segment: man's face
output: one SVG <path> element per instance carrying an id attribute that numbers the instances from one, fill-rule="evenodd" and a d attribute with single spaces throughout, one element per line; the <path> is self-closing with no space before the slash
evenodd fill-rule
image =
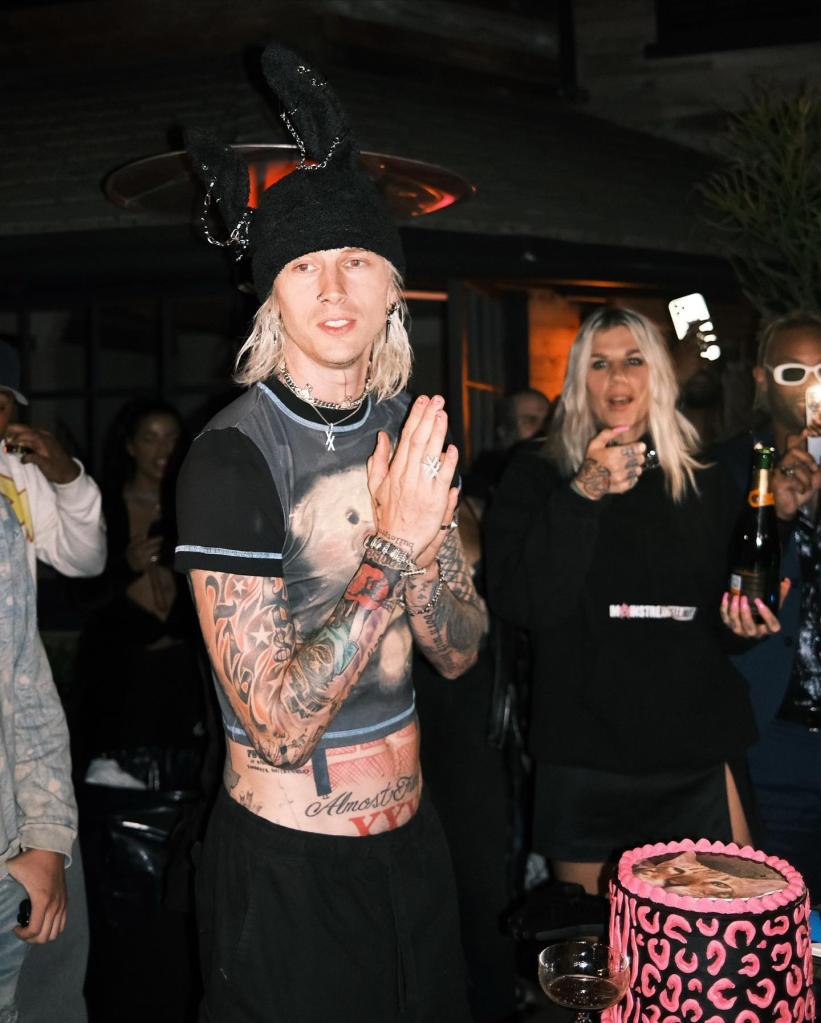
<path id="1" fill-rule="evenodd" d="M 772 419 L 791 432 L 800 432 L 806 426 L 806 389 L 819 382 L 814 373 L 808 373 L 800 384 L 793 385 L 776 383 L 771 370 L 764 367 L 756 367 L 754 372 L 758 385 L 765 388 Z M 821 332 L 802 327 L 788 329 L 781 332 L 771 342 L 767 358 L 768 366 L 775 368 L 785 363 L 798 363 L 812 368 L 821 363 Z"/>
<path id="2" fill-rule="evenodd" d="M 517 440 L 525 440 L 533 437 L 542 430 L 549 408 L 549 404 L 546 399 L 533 395 L 526 394 L 517 396 L 514 401 L 513 418 L 513 426 Z"/>
<path id="3" fill-rule="evenodd" d="M 675 340 L 670 349 L 673 366 L 679 386 L 680 397 L 685 408 L 695 409 L 708 408 L 719 403 L 721 396 L 721 376 L 717 364 L 701 358 L 698 344 L 690 336 L 682 340 Z"/>
<path id="4" fill-rule="evenodd" d="M 345 248 L 309 253 L 287 264 L 275 279 L 274 288 L 286 337 L 286 356 L 290 371 L 310 381 L 312 368 L 321 367 L 335 370 L 360 368 L 367 365 L 373 343 L 379 332 L 385 329 L 386 316 L 391 300 L 392 285 L 388 262 L 382 257 L 364 249 Z"/>
<path id="5" fill-rule="evenodd" d="M 8 426 L 14 419 L 16 411 L 16 401 L 13 395 L 9 391 L 0 390 L 0 439 L 4 438 Z"/>

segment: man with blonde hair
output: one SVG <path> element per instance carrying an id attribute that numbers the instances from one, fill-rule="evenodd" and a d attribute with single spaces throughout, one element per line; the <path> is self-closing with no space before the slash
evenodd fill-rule
<path id="1" fill-rule="evenodd" d="M 197 882 L 207 1019 L 220 1023 L 285 1020 L 467 1021 L 454 889 L 441 829 L 423 793 L 410 661 L 412 643 L 449 679 L 472 665 L 486 621 L 453 525 L 457 452 L 447 441 L 443 398 L 421 396 L 411 405 L 402 392 L 411 362 L 399 291 L 402 245 L 377 193 L 362 173 L 341 108 L 325 82 L 291 52 L 269 46 L 262 67 L 285 107 L 283 117 L 303 153 L 314 158 L 265 192 L 253 214 L 247 211 L 247 173 L 231 153 L 201 133 L 189 136 L 191 154 L 233 237 L 250 252 L 255 286 L 263 303 L 241 357 L 246 393 L 212 420 L 194 443 L 179 479 L 177 568 L 188 573 L 221 704 L 226 735 L 225 781 L 209 825 Z"/>

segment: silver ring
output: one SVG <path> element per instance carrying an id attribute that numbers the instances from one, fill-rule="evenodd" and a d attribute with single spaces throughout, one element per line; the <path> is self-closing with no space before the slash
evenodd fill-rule
<path id="1" fill-rule="evenodd" d="M 151 564 L 152 563 L 157 563 L 158 561 L 158 555 L 153 553 L 150 557 Z"/>
<path id="2" fill-rule="evenodd" d="M 424 458 L 422 464 L 425 476 L 428 480 L 432 480 L 437 477 L 442 465 L 441 461 L 434 456 L 430 455 Z"/>
<path id="3" fill-rule="evenodd" d="M 794 477 L 796 472 L 795 466 L 790 465 L 781 469 L 782 474 L 788 477 Z"/>

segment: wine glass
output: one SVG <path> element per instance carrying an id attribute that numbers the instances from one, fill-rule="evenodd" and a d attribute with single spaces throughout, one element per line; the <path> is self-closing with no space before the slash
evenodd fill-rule
<path id="1" fill-rule="evenodd" d="M 629 960 L 616 949 L 595 938 L 556 943 L 543 949 L 539 956 L 539 979 L 542 989 L 551 1000 L 559 1005 L 576 1011 L 575 1023 L 592 1023 L 592 1012 L 600 1012 L 617 1003 L 626 993 L 629 977 Z"/>

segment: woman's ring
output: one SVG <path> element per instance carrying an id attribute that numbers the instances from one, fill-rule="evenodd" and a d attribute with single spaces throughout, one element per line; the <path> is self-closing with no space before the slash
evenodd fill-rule
<path id="1" fill-rule="evenodd" d="M 422 464 L 425 476 L 427 479 L 432 480 L 436 478 L 441 468 L 441 461 L 434 456 L 430 455 L 425 457 Z"/>
<path id="2" fill-rule="evenodd" d="M 790 465 L 782 468 L 781 470 L 782 474 L 788 477 L 795 477 L 796 469 L 795 465 Z"/>

